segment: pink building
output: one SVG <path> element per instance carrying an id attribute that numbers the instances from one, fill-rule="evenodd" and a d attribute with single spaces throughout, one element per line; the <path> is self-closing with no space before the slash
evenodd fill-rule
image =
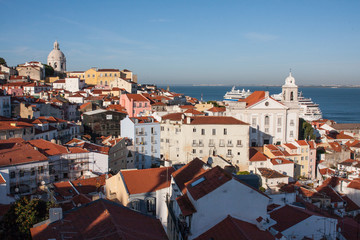
<path id="1" fill-rule="evenodd" d="M 130 118 L 131 117 L 145 116 L 148 115 L 151 111 L 151 106 L 150 102 L 147 98 L 140 94 L 122 94 L 120 97 L 120 104 L 125 107 Z"/>
<path id="2" fill-rule="evenodd" d="M 10 83 L 4 84 L 1 86 L 1 90 L 2 88 L 8 95 L 17 96 L 23 96 L 24 92 L 24 87 L 29 84 L 31 84 L 28 82 L 13 82 L 15 83 Z"/>

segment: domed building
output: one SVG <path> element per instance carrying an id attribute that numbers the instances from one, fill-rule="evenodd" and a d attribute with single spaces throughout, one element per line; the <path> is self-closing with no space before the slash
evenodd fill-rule
<path id="1" fill-rule="evenodd" d="M 55 40 L 53 49 L 49 54 L 47 60 L 47 64 L 52 67 L 55 71 L 56 72 L 62 73 L 66 71 L 66 58 L 63 52 L 61 50 L 60 52 L 59 43 L 56 41 Z"/>

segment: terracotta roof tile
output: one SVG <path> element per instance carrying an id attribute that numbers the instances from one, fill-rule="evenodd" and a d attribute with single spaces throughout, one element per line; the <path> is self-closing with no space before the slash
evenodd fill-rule
<path id="1" fill-rule="evenodd" d="M 176 200 L 179 206 L 183 216 L 187 216 L 191 215 L 196 212 L 196 210 L 195 208 L 188 197 L 187 194 L 185 194 L 181 196 L 176 198 Z"/>
<path id="2" fill-rule="evenodd" d="M 263 177 L 268 178 L 287 178 L 290 176 L 287 176 L 276 171 L 268 168 L 258 168 L 258 169 Z"/>
<path id="3" fill-rule="evenodd" d="M 192 180 L 193 179 L 202 174 L 206 171 L 203 167 L 204 166 L 204 162 L 197 158 L 196 158 L 181 168 L 177 170 L 173 173 L 172 174 L 173 177 L 175 182 L 182 192 L 184 193 L 186 192 L 185 183 Z"/>
<path id="4" fill-rule="evenodd" d="M 226 110 L 226 108 L 222 107 L 213 107 L 205 111 L 214 112 L 225 112 Z"/>
<path id="5" fill-rule="evenodd" d="M 196 125 L 200 125 L 207 124 L 205 125 L 212 124 L 231 125 L 250 125 L 233 117 L 223 116 L 193 116 L 195 117 L 191 117 L 191 123 L 189 124 Z"/>
<path id="6" fill-rule="evenodd" d="M 127 96 L 129 100 L 138 101 L 145 102 L 149 102 L 149 100 L 147 98 L 140 94 L 126 94 L 126 96 Z"/>
<path id="7" fill-rule="evenodd" d="M 3 177 L 1 173 L 0 174 L 0 184 L 5 184 L 6 182 L 6 181 Z"/>
<path id="8" fill-rule="evenodd" d="M 228 215 L 226 218 L 196 238 L 196 240 L 207 240 L 211 239 L 218 240 L 222 239 L 243 240 L 261 240 L 268 239 L 270 240 L 275 239 L 269 231 L 262 231 L 255 225 L 235 218 Z"/>
<path id="9" fill-rule="evenodd" d="M 350 188 L 360 190 L 360 181 L 358 180 L 352 180 L 348 185 L 347 187 Z"/>
<path id="10" fill-rule="evenodd" d="M 265 97 L 265 91 L 254 91 L 252 94 L 245 99 L 239 99 L 240 102 L 246 102 L 246 106 L 248 107 L 253 105 L 258 102 L 264 99 Z"/>
<path id="11" fill-rule="evenodd" d="M 49 160 L 46 156 L 42 154 L 38 151 L 34 149 L 31 145 L 26 143 L 21 139 L 11 139 L 9 140 L 0 140 L 0 166 L 5 166 L 21 164 L 33 162 L 44 161 Z"/>
<path id="12" fill-rule="evenodd" d="M 248 160 L 252 162 L 257 161 L 266 161 L 268 159 L 265 155 L 253 148 L 250 148 L 249 151 L 249 157 L 250 159 Z"/>
<path id="13" fill-rule="evenodd" d="M 314 215 L 315 214 L 311 212 L 298 207 L 287 205 L 284 206 L 271 212 L 270 213 L 270 217 L 277 222 L 276 224 L 272 226 L 276 231 L 282 232 L 291 227 L 297 224 Z"/>
<path id="14" fill-rule="evenodd" d="M 197 200 L 208 194 L 224 184 L 232 179 L 232 176 L 218 166 L 215 167 L 205 172 L 199 176 L 186 183 L 185 182 L 185 186 L 191 195 L 194 200 Z"/>
<path id="15" fill-rule="evenodd" d="M 183 113 L 172 113 L 162 116 L 162 120 L 180 121 L 182 120 Z"/>
<path id="16" fill-rule="evenodd" d="M 93 238 L 96 239 L 145 239 L 143 240 L 167 239 L 167 236 L 159 220 L 132 210 L 123 206 L 104 199 L 99 199 L 99 200 L 83 205 L 83 206 L 64 213 L 63 220 L 54 222 L 49 224 L 44 224 L 30 229 L 31 233 L 32 239 L 36 240 L 45 239 L 61 239 L 65 237 L 80 240 Z"/>
<path id="17" fill-rule="evenodd" d="M 171 174 L 175 171 L 173 167 L 163 167 L 161 168 L 154 168 L 138 170 L 122 170 L 120 171 L 125 183 L 128 190 L 129 194 L 133 194 L 153 192 L 170 186 L 171 178 Z"/>
<path id="18" fill-rule="evenodd" d="M 35 147 L 42 153 L 47 156 L 52 156 L 56 155 L 67 154 L 68 153 L 67 148 L 61 145 L 56 144 L 42 139 L 35 139 L 37 140 L 32 140 L 28 141 L 31 145 Z"/>

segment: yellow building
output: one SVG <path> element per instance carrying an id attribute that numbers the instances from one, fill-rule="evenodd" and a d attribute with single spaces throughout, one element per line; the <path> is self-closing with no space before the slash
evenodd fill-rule
<path id="1" fill-rule="evenodd" d="M 90 68 L 89 70 L 85 71 L 84 75 L 85 83 L 91 85 L 97 85 L 104 86 L 108 86 L 110 82 L 114 80 L 116 78 L 120 77 L 120 70 L 116 69 L 102 69 Z"/>
<path id="2" fill-rule="evenodd" d="M 85 72 L 83 71 L 71 71 L 73 72 L 68 72 L 66 73 L 67 77 L 78 77 L 80 79 L 85 79 Z"/>

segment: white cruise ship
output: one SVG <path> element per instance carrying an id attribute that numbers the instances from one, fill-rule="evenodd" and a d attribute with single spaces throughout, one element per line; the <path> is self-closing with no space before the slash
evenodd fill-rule
<path id="1" fill-rule="evenodd" d="M 235 86 L 233 86 L 231 90 L 232 91 L 226 92 L 226 94 L 224 96 L 224 100 L 233 101 L 235 101 L 239 99 L 243 99 L 248 97 L 248 96 L 252 94 L 253 93 L 248 90 L 246 91 L 245 89 L 239 90 L 241 89 L 235 89 Z"/>
<path id="2" fill-rule="evenodd" d="M 302 93 L 303 92 L 299 92 L 298 95 L 298 100 L 300 108 L 300 112 L 299 117 L 302 118 L 307 121 L 313 121 L 317 120 L 322 119 L 322 113 L 320 109 L 318 104 L 314 103 L 311 98 L 305 98 Z M 278 94 L 275 94 L 271 96 L 276 100 L 281 101 L 282 99 L 282 93 Z"/>

